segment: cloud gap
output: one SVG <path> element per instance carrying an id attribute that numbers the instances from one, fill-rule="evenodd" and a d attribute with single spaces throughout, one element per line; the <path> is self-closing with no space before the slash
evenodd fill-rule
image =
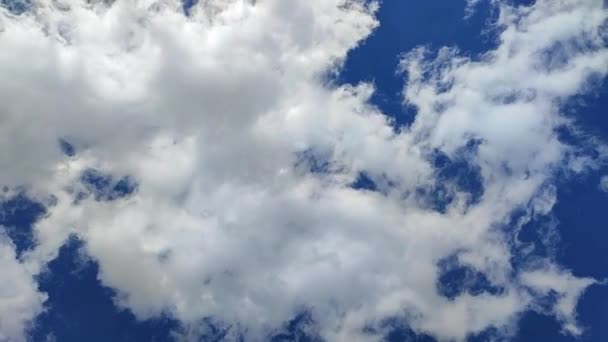
<path id="1" fill-rule="evenodd" d="M 128 197 L 137 191 L 138 186 L 136 181 L 129 176 L 125 176 L 118 179 L 109 174 L 90 168 L 83 171 L 80 177 L 80 182 L 84 185 L 85 191 L 80 191 L 76 193 L 75 202 L 77 203 L 87 198 L 92 194 L 96 201 L 112 201 Z"/>
<path id="2" fill-rule="evenodd" d="M 36 240 L 33 225 L 47 213 L 47 209 L 42 203 L 30 198 L 24 191 L 19 191 L 15 194 L 0 197 L 0 226 L 4 232 L 12 241 L 15 246 L 17 258 L 20 258 L 23 253 L 36 247 Z"/>

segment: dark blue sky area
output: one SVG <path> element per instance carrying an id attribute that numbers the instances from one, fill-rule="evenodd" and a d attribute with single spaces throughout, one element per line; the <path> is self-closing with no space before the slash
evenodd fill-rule
<path id="1" fill-rule="evenodd" d="M 384 0 L 378 16 L 381 26 L 358 48 L 350 53 L 342 73 L 335 78 L 337 83 L 357 83 L 363 81 L 373 81 L 378 89 L 372 101 L 400 125 L 410 123 L 416 112 L 402 106 L 400 93 L 403 87 L 403 77 L 395 73 L 400 55 L 420 45 L 436 48 L 447 45 L 459 47 L 464 53 L 474 56 L 494 46 L 493 36 L 483 34 L 487 21 L 494 17 L 488 5 L 480 5 L 477 13 L 464 21 L 464 0 Z M 80 253 L 81 242 L 73 238 L 49 266 L 49 271 L 39 277 L 39 288 L 48 294 L 47 311 L 37 318 L 30 331 L 31 341 L 43 341 L 52 336 L 58 341 L 171 341 L 171 332 L 179 328 L 179 324 L 168 317 L 139 323 L 130 312 L 120 310 L 112 304 L 113 291 L 100 285 L 97 279 L 98 265 Z M 599 190 L 600 179 L 608 170 L 594 170 L 584 177 L 572 177 L 560 185 L 555 216 L 562 239 L 556 256 L 559 262 L 578 276 L 591 276 L 601 279 L 608 278 L 608 228 L 608 194 Z M 8 235 L 22 252 L 32 246 L 31 223 L 44 213 L 44 207 L 21 196 L 0 203 L 0 224 L 8 227 Z M 608 286 L 594 286 L 587 291 L 579 305 L 580 320 L 587 329 L 581 341 L 608 342 Z M 567 112 L 576 113 L 582 127 L 608 139 L 608 119 L 604 110 L 608 107 L 608 85 L 605 81 L 598 92 L 578 98 L 567 104 Z M 438 287 L 449 297 L 467 291 L 474 293 L 501 291 L 483 277 L 468 269 L 453 265 L 446 259 L 442 282 Z M 513 341 L 574 341 L 572 337 L 561 334 L 559 324 L 551 317 L 531 312 L 522 315 L 519 331 Z M 135 190 L 137 185 L 126 177 L 115 177 L 90 170 L 81 179 L 97 200 L 117 200 Z M 308 315 L 303 313 L 297 317 L 287 317 L 284 329 L 273 337 L 272 341 L 317 341 L 318 337 L 305 334 L 303 327 L 311 323 Z M 454 179 L 472 192 L 479 191 L 474 171 L 464 164 L 453 163 L 446 167 L 446 179 Z M 385 337 L 387 341 L 434 341 L 429 337 L 415 334 L 400 322 L 388 320 L 387 325 L 395 329 Z M 544 222 L 540 220 L 526 227 L 526 238 L 533 243 L 539 240 Z M 487 341 L 495 332 L 490 330 L 471 337 L 470 341 Z M 200 341 L 222 341 L 222 330 L 218 329 L 215 335 L 204 337 Z M 78 152 L 63 140 L 59 147 L 66 153 L 72 155 Z M 0 4 L 8 4 L 10 0 L 0 0 Z M 368 187 L 373 185 L 362 176 Z"/>

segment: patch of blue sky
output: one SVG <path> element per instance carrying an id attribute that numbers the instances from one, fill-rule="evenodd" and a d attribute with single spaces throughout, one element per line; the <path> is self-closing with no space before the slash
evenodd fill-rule
<path id="1" fill-rule="evenodd" d="M 104 173 L 96 169 L 89 168 L 82 173 L 80 179 L 86 190 L 82 192 L 78 192 L 75 199 L 77 202 L 92 195 L 96 201 L 111 201 L 127 197 L 137 190 L 137 182 L 129 176 L 124 176 L 120 178 L 117 178 L 110 174 Z"/>
<path id="2" fill-rule="evenodd" d="M 378 189 L 377 183 L 373 181 L 368 174 L 364 172 L 360 172 L 356 180 L 351 185 L 352 188 L 358 190 L 362 190 L 377 191 Z"/>
<path id="3" fill-rule="evenodd" d="M 470 267 L 459 263 L 457 256 L 452 256 L 439 262 L 440 275 L 437 284 L 438 293 L 450 299 L 454 299 L 459 296 L 466 293 L 475 296 L 485 293 L 493 295 L 499 295 L 505 291 L 504 288 L 491 283 L 484 274 Z"/>
<path id="4" fill-rule="evenodd" d="M 12 13 L 16 15 L 18 15 L 22 14 L 27 11 L 31 8 L 33 4 L 33 0 L 0 0 L 0 7 L 3 7 L 7 9 Z"/>
<path id="5" fill-rule="evenodd" d="M 182 0 L 182 7 L 185 15 L 189 16 L 191 12 L 192 7 L 196 5 L 198 2 L 198 0 Z"/>
<path id="6" fill-rule="evenodd" d="M 65 139 L 62 138 L 58 140 L 60 150 L 67 156 L 70 157 L 74 157 L 76 154 L 76 149 L 73 144 L 72 144 Z"/>
<path id="7" fill-rule="evenodd" d="M 22 190 L 15 195 L 0 200 L 0 227 L 9 238 L 15 246 L 17 257 L 19 257 L 26 251 L 32 249 L 35 245 L 35 238 L 33 228 L 34 223 L 46 213 L 46 207 L 41 203 L 30 198 Z"/>

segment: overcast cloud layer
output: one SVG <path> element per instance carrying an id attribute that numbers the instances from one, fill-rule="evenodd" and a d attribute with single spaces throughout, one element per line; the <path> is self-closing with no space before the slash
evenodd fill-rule
<path id="1" fill-rule="evenodd" d="M 416 331 L 444 340 L 460 340 L 493 326 L 506 335 L 513 332 L 519 313 L 532 309 L 556 316 L 566 334 L 577 335 L 583 332 L 576 319 L 576 302 L 586 288 L 602 279 L 577 278 L 550 258 L 528 258 L 528 250 L 517 239 L 518 229 L 535 216 L 549 215 L 556 200 L 556 177 L 584 176 L 585 171 L 604 162 L 605 148 L 559 111 L 569 97 L 590 91 L 608 73 L 608 11 L 601 0 L 538 0 L 533 7 L 514 7 L 495 1 L 499 18 L 487 29 L 496 36 L 496 49 L 477 57 L 464 56 L 455 48 L 405 50 L 399 72 L 407 80 L 402 101 L 419 111 L 412 125 L 395 129 L 389 115 L 369 104 L 374 85 L 336 86 L 330 81 L 350 51 L 375 30 L 377 4 L 355 0 L 201 0 L 186 17 L 178 0 L 39 0 L 30 11 L 18 16 L 0 6 L 0 185 L 6 185 L 5 199 L 25 185 L 29 195 L 48 205 L 48 214 L 35 225 L 36 246 L 18 257 L 15 245 L 5 236 L 0 241 L 0 341 L 23 341 L 28 324 L 42 309 L 46 294 L 38 292 L 35 279 L 72 234 L 83 240 L 88 254 L 100 264 L 100 281 L 118 292 L 116 304 L 132 311 L 140 320 L 169 313 L 185 326 L 178 334 L 186 340 L 200 332 L 200 319 L 211 316 L 217 325 L 231 326 L 229 339 L 243 333 L 250 341 L 260 341 L 303 310 L 308 310 L 316 322 L 313 328 L 328 341 L 374 341 L 381 338 L 387 317 L 401 319 Z M 446 260 L 482 274 L 497 291 L 463 292 L 449 298 L 437 286 Z M 138 189 L 124 199 L 107 192 L 74 198 L 91 190 L 80 179 L 91 168 L 113 176 L 113 183 L 126 176 Z M 457 178 L 443 177 L 437 159 L 464 164 L 480 180 L 478 194 L 464 187 Z M 584 141 L 585 148 L 572 146 L 559 136 L 564 130 Z M 374 190 L 352 187 L 363 174 L 376 185 Z M 58 141 L 68 142 L 77 152 L 68 157 Z M 550 294 L 558 299 L 550 305 L 543 305 Z"/>

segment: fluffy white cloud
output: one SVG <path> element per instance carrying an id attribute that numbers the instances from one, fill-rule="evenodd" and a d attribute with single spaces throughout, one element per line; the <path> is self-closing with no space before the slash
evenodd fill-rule
<path id="1" fill-rule="evenodd" d="M 28 273 L 16 258 L 13 246 L 10 240 L 0 232 L 0 268 L 2 271 L 2 281 L 0 281 L 0 341 L 25 341 L 24 332 L 27 329 L 30 319 L 42 311 L 42 303 L 46 300 L 46 295 L 38 293 L 36 284 L 31 273 Z"/>
<path id="2" fill-rule="evenodd" d="M 592 280 L 578 279 L 546 260 L 542 267 L 529 264 L 525 274 L 513 269 L 511 244 L 518 227 L 508 227 L 510 214 L 521 207 L 539 214 L 548 214 L 556 200 L 552 180 L 555 169 L 572 166 L 572 148 L 559 140 L 555 129 L 572 123 L 559 113 L 561 101 L 586 90 L 590 77 L 604 77 L 608 68 L 608 52 L 603 43 L 607 13 L 601 0 L 540 0 L 532 7 L 500 6 L 497 48 L 476 59 L 463 57 L 454 49 L 443 48 L 433 60 L 423 48 L 408 53 L 401 66 L 408 77 L 403 99 L 420 110 L 413 124 L 396 133 L 387 117 L 369 103 L 372 85 L 336 86 L 326 79 L 339 69 L 348 51 L 373 31 L 376 5 L 353 0 L 309 1 L 258 0 L 201 1 L 186 18 L 177 0 L 98 1 L 58 0 L 39 2 L 30 14 L 14 16 L 0 9 L 0 49 L 11 53 L 0 54 L 0 130 L 2 185 L 29 185 L 33 194 L 56 194 L 58 202 L 36 226 L 38 246 L 24 256 L 23 272 L 39 273 L 71 233 L 85 240 L 87 252 L 100 263 L 100 281 L 118 291 L 117 303 L 145 319 L 168 311 L 194 331 L 203 316 L 243 329 L 251 340 L 260 340 L 302 309 L 310 310 L 322 335 L 329 340 L 377 340 L 380 336 L 363 330 L 369 326 L 380 332 L 385 318 L 402 317 L 415 330 L 446 340 L 459 340 L 490 327 L 507 329 L 522 311 L 532 308 L 551 289 L 563 296 L 552 311 L 570 333 L 579 333 L 575 318 L 575 300 Z M 89 167 L 134 178 L 139 190 L 127 199 L 105 202 L 91 198 L 74 203 L 81 172 Z M 439 292 L 440 262 L 451 256 L 503 289 L 497 293 L 462 293 L 451 300 Z M 465 161 L 481 172 L 483 195 L 476 200 L 455 182 L 439 177 L 431 159 L 436 152 Z M 434 210 L 426 196 L 442 184 L 453 199 L 444 210 Z M 377 192 L 350 188 L 362 171 L 380 188 Z M 57 139 L 66 138 L 79 152 L 68 159 L 57 147 Z M 317 162 L 324 172 L 309 170 Z"/>

